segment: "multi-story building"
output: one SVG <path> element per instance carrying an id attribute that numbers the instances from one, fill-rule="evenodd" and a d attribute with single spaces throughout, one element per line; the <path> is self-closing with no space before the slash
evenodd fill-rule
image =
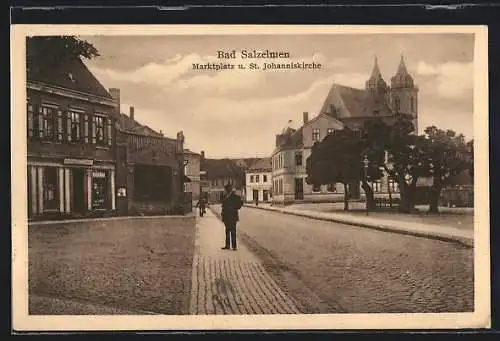
<path id="1" fill-rule="evenodd" d="M 272 189 L 272 167 L 270 158 L 262 158 L 256 162 L 245 171 L 245 200 L 248 202 L 270 202 L 272 195 L 271 191 Z"/>
<path id="2" fill-rule="evenodd" d="M 115 104 L 111 96 L 78 57 L 62 59 L 49 54 L 28 56 L 27 73 L 27 155 L 28 213 L 29 219 L 45 219 L 76 216 L 100 216 L 114 213 L 116 208 L 115 197 L 115 143 L 114 126 L 116 118 L 114 114 Z"/>
<path id="3" fill-rule="evenodd" d="M 186 176 L 190 181 L 184 183 L 184 191 L 192 194 L 192 200 L 199 200 L 201 192 L 200 163 L 201 165 L 201 154 L 196 153 L 186 148 L 184 151 L 185 162 L 185 166 L 184 171 Z"/>
<path id="4" fill-rule="evenodd" d="M 287 128 L 276 136 L 276 145 L 272 155 L 273 202 L 279 204 L 308 201 L 314 202 L 343 200 L 344 188 L 339 184 L 334 184 L 315 186 L 306 183 L 306 160 L 310 155 L 313 144 L 324 139 L 326 135 L 336 130 L 346 127 L 355 130 L 361 129 L 367 119 L 378 116 L 388 123 L 392 122 L 396 113 L 411 115 L 416 129 L 418 129 L 418 89 L 415 85 L 412 77 L 408 72 L 402 56 L 396 74 L 391 79 L 391 87 L 387 86 L 380 72 L 376 58 L 371 77 L 366 81 L 365 89 L 358 89 L 338 84 L 333 84 L 318 115 L 309 121 L 308 113 L 303 113 L 303 124 L 299 129 Z M 396 182 L 385 175 L 382 179 L 372 184 L 375 196 L 398 196 L 398 187 Z M 351 199 L 361 198 L 363 192 L 358 183 L 351 186 Z"/>

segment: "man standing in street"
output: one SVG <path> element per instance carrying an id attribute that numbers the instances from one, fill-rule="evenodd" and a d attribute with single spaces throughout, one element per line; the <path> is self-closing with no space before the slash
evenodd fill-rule
<path id="1" fill-rule="evenodd" d="M 222 201 L 222 205 L 221 218 L 225 225 L 225 246 L 221 249 L 227 250 L 232 247 L 233 250 L 237 250 L 236 235 L 236 225 L 239 220 L 238 210 L 242 207 L 243 203 L 241 199 L 237 194 L 233 192 L 231 183 L 225 185 L 225 192 Z"/>

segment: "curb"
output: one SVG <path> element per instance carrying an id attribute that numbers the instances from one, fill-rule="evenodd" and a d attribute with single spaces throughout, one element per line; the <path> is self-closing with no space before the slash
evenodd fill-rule
<path id="1" fill-rule="evenodd" d="M 380 231 L 396 233 L 437 240 L 456 243 L 469 248 L 473 248 L 474 244 L 474 240 L 469 238 L 449 235 L 445 234 L 414 231 L 401 229 L 381 224 L 372 224 L 352 221 L 348 219 L 316 216 L 306 212 L 293 212 L 282 209 L 276 209 L 265 207 L 258 207 L 247 205 L 243 205 L 246 207 L 276 212 L 291 215 L 304 217 L 317 220 L 335 222 L 349 225 L 378 230 Z"/>
<path id="2" fill-rule="evenodd" d="M 195 214 L 191 213 L 184 215 L 169 215 L 147 216 L 122 216 L 118 217 L 96 218 L 68 219 L 62 220 L 48 220 L 34 221 L 28 222 L 27 226 L 55 225 L 60 224 L 76 223 L 95 222 L 101 222 L 123 220 L 128 220 L 151 219 L 163 219 L 174 220 L 191 219 L 195 218 Z"/>

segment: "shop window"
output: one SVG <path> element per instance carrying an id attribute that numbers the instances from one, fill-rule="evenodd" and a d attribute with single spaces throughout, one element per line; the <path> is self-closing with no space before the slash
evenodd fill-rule
<path id="1" fill-rule="evenodd" d="M 104 171 L 93 171 L 92 174 L 92 209 L 103 209 L 107 208 L 108 204 L 109 192 L 109 181 L 108 172 Z"/>
<path id="2" fill-rule="evenodd" d="M 57 167 L 44 167 L 43 186 L 43 204 L 44 210 L 58 210 L 59 205 L 58 196 L 58 174 Z"/>

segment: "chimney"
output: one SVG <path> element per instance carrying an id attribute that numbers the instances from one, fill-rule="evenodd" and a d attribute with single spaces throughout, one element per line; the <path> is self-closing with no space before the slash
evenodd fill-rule
<path id="1" fill-rule="evenodd" d="M 117 114 L 119 114 L 121 113 L 120 106 L 120 89 L 116 88 L 110 88 L 108 91 L 116 103 L 117 105 L 116 110 Z"/>
<path id="2" fill-rule="evenodd" d="M 134 116 L 134 108 L 132 105 L 129 110 L 129 117 L 134 120 L 135 119 Z"/>
<path id="3" fill-rule="evenodd" d="M 201 160 L 204 160 L 205 158 L 205 152 L 203 151 L 201 151 L 200 155 L 201 153 Z"/>
<path id="4" fill-rule="evenodd" d="M 305 125 L 308 121 L 308 112 L 303 112 L 303 122 Z"/>

